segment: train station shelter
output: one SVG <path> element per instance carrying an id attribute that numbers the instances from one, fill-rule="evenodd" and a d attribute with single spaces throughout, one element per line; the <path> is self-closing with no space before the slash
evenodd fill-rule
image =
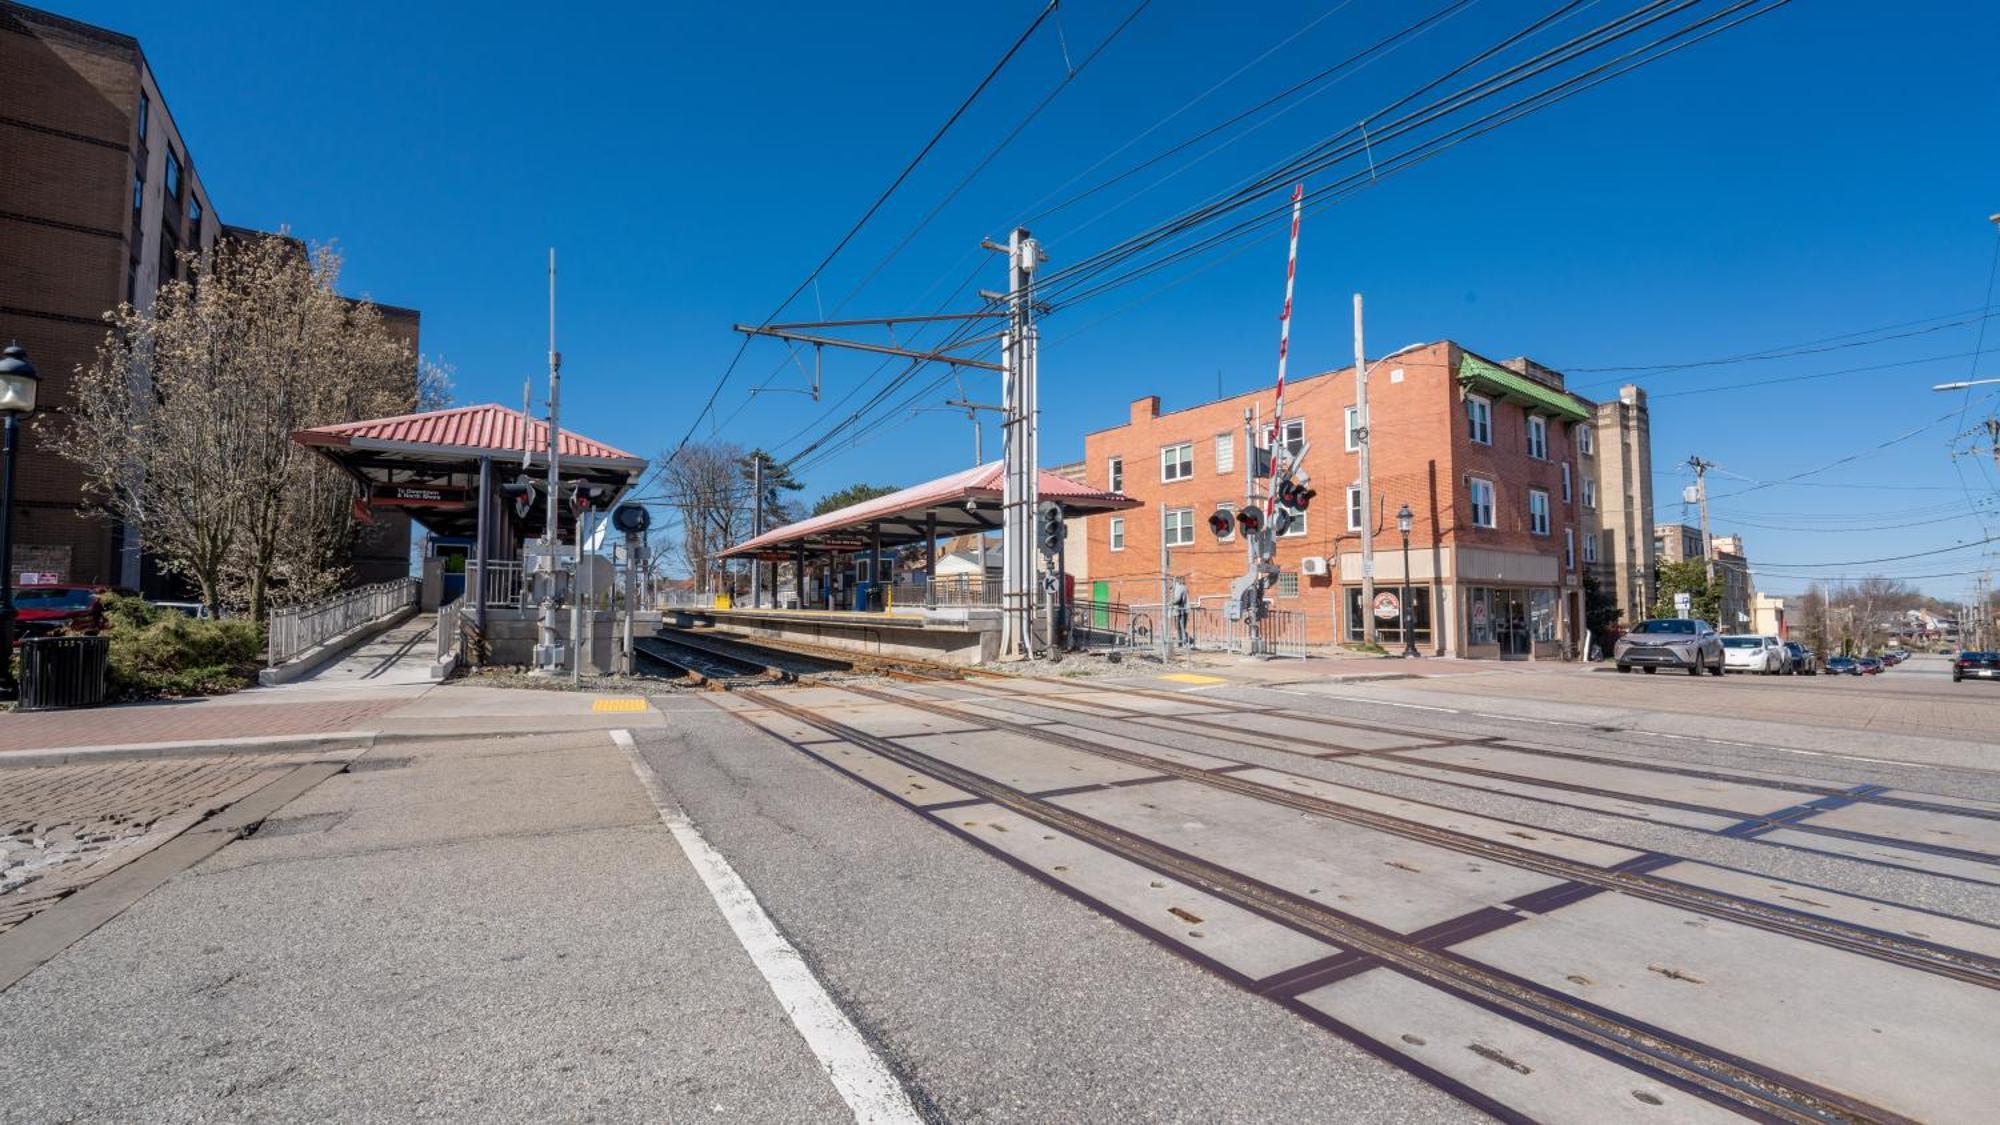
<path id="1" fill-rule="evenodd" d="M 502 405 L 484 404 L 318 427 L 295 432 L 291 438 L 337 465 L 358 485 L 355 513 L 364 523 L 383 510 L 403 511 L 440 541 L 460 543 L 467 590 L 477 593 L 472 605 L 483 626 L 486 607 L 515 606 L 523 588 L 522 558 L 525 541 L 548 533 L 546 499 L 548 424 Z M 563 494 L 558 517 L 560 541 L 574 543 L 578 509 L 568 501 L 576 485 L 596 486 L 600 498 L 593 509 L 601 514 L 634 486 L 648 464 L 644 459 L 565 429 L 558 445 L 559 482 Z M 510 495 L 508 484 L 528 486 Z"/>
<path id="2" fill-rule="evenodd" d="M 797 605 L 845 609 L 841 595 L 851 591 L 863 596 L 889 583 L 887 557 L 908 547 L 923 547 L 926 575 L 936 573 L 938 540 L 955 536 L 983 534 L 1002 527 L 1003 464 L 997 460 L 778 528 L 729 547 L 719 557 L 791 564 Z M 1140 502 L 1118 493 L 1101 491 L 1045 470 L 1039 476 L 1039 499 L 1060 503 L 1067 519 L 1139 507 Z M 808 571 L 817 564 L 821 573 L 811 595 L 808 590 Z M 883 608 L 878 603 L 853 608 Z"/>

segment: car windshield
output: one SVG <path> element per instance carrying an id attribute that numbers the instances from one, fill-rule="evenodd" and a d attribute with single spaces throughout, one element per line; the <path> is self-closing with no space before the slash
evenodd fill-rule
<path id="1" fill-rule="evenodd" d="M 1745 649 L 1750 648 L 1761 648 L 1764 643 L 1763 638 L 1752 636 L 1731 636 L 1723 638 L 1722 643 L 1727 648 Z"/>
<path id="2" fill-rule="evenodd" d="M 1672 634 L 1687 635 L 1697 633 L 1696 622 L 1686 619 L 1656 619 L 1641 622 L 1632 632 L 1640 634 Z"/>
<path id="3" fill-rule="evenodd" d="M 15 591 L 13 600 L 17 609 L 28 610 L 76 610 L 87 609 L 92 605 L 94 593 L 87 589 L 26 587 Z"/>

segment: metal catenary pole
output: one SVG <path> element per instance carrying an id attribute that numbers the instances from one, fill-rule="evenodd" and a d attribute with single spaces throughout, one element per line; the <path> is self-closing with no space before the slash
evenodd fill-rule
<path id="1" fill-rule="evenodd" d="M 1374 501 L 1370 460 L 1371 437 L 1368 398 L 1368 383 L 1363 330 L 1363 301 L 1361 293 L 1353 296 L 1355 367 L 1360 481 L 1362 490 L 1361 535 L 1362 573 L 1362 615 L 1364 623 L 1364 640 L 1371 645 L 1377 642 L 1376 620 L 1373 610 L 1374 596 L 1374 566 L 1373 545 Z"/>
<path id="2" fill-rule="evenodd" d="M 564 657 L 559 619 L 559 568 L 555 550 L 560 544 L 560 354 L 556 348 L 555 321 L 556 262 L 555 250 L 550 248 L 548 260 L 549 311 L 549 345 L 548 349 L 549 391 L 545 530 L 544 549 L 549 552 L 537 565 L 542 578 L 541 619 L 541 643 L 538 654 L 538 673 L 545 675 L 560 674 Z"/>

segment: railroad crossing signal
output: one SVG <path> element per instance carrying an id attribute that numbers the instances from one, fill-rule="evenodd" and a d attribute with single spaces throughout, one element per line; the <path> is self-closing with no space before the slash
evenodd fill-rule
<path id="1" fill-rule="evenodd" d="M 1255 535 L 1263 529 L 1265 524 L 1263 512 L 1252 504 L 1237 511 L 1235 518 L 1238 525 L 1246 535 Z"/>
<path id="2" fill-rule="evenodd" d="M 1054 501 L 1043 501 L 1037 508 L 1037 541 L 1043 553 L 1052 556 L 1060 551 L 1067 535 L 1061 505 Z"/>
<path id="3" fill-rule="evenodd" d="M 1226 540 L 1234 534 L 1236 523 L 1235 518 L 1228 509 L 1218 509 L 1209 516 L 1207 521 L 1213 535 L 1219 540 Z"/>
<path id="4" fill-rule="evenodd" d="M 593 509 L 610 495 L 611 490 L 605 486 L 582 483 L 577 483 L 572 490 L 570 500 L 573 513 L 580 516 Z"/>
<path id="5" fill-rule="evenodd" d="M 1277 486 L 1276 501 L 1279 506 L 1300 513 L 1305 512 L 1316 493 L 1304 479 L 1285 480 Z"/>
<path id="6" fill-rule="evenodd" d="M 503 494 L 512 499 L 515 513 L 518 519 L 526 519 L 533 510 L 536 492 L 536 482 L 525 474 L 520 474 L 513 481 L 504 483 L 500 486 Z"/>

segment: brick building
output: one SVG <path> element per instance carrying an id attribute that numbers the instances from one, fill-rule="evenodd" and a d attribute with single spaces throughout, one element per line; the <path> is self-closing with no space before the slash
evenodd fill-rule
<path id="1" fill-rule="evenodd" d="M 161 584 L 132 532 L 88 508 L 80 469 L 50 452 L 44 431 L 70 402 L 72 372 L 90 361 L 105 331 L 102 315 L 123 301 L 147 309 L 159 284 L 175 275 L 179 250 L 205 251 L 232 231 L 218 221 L 208 189 L 137 41 L 129 36 L 0 0 L 0 69 L 6 95 L 0 102 L 0 341 L 19 340 L 42 374 L 37 415 L 25 432 L 16 484 L 14 562 L 17 570 L 61 574 L 66 580 L 158 589 Z M 363 579 L 408 572 L 408 523 L 399 517 L 369 528 L 354 561 Z M 415 348 L 420 317 L 413 309 L 382 308 L 391 329 Z"/>
<path id="2" fill-rule="evenodd" d="M 1714 535 L 1705 551 L 1700 527 L 1671 522 L 1657 526 L 1654 538 L 1656 565 L 1707 559 L 1712 550 L 1715 566 L 1715 577 L 1721 587 L 1719 631 L 1733 633 L 1758 631 L 1756 605 L 1758 597 L 1745 546 L 1739 535 Z"/>
<path id="3" fill-rule="evenodd" d="M 1296 379 L 1288 385 L 1283 442 L 1304 450 L 1304 464 L 1317 494 L 1305 517 L 1278 539 L 1273 608 L 1302 612 L 1312 643 L 1362 640 L 1371 615 L 1363 611 L 1362 521 L 1373 520 L 1373 575 L 1378 599 L 1391 594 L 1390 619 L 1379 624 L 1377 640 L 1402 645 L 1393 605 L 1405 575 L 1396 511 L 1406 503 L 1415 515 L 1408 558 L 1414 638 L 1421 652 L 1473 657 L 1556 658 L 1583 633 L 1582 569 L 1592 565 L 1621 608 L 1644 603 L 1652 500 L 1644 394 L 1629 386 L 1613 404 L 1595 404 L 1564 390 L 1562 375 L 1525 359 L 1494 363 L 1448 340 L 1407 349 L 1370 365 L 1372 506 L 1364 500 L 1359 477 L 1359 430 L 1353 369 Z M 1245 495 L 1246 417 L 1260 444 L 1270 422 L 1274 397 L 1270 388 L 1163 414 L 1157 395 L 1134 401 L 1126 423 L 1085 436 L 1087 482 L 1141 499 L 1144 509 L 1085 520 L 1089 597 L 1138 604 L 1158 601 L 1162 570 L 1182 578 L 1196 603 L 1221 605 L 1231 581 L 1246 571 L 1246 548 L 1239 535 L 1218 542 L 1206 525 L 1211 512 L 1240 506 Z"/>

